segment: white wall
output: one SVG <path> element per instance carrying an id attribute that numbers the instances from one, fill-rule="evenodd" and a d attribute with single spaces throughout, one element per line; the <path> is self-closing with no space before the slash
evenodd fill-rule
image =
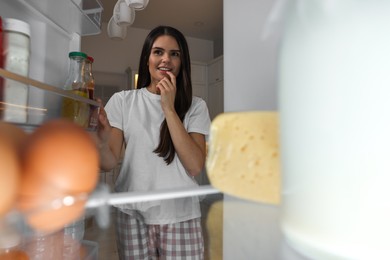
<path id="1" fill-rule="evenodd" d="M 231 111 L 260 110 L 276 110 L 277 106 L 276 75 L 276 56 L 278 45 L 278 39 L 276 31 L 265 40 L 262 39 L 263 26 L 268 15 L 272 5 L 276 1 L 270 0 L 245 0 L 244 2 L 233 0 L 224 0 L 224 96 L 224 111 Z"/>
<path id="2" fill-rule="evenodd" d="M 138 66 L 139 58 L 144 40 L 149 32 L 149 30 L 140 29 L 128 27 L 127 36 L 123 41 L 115 41 L 110 39 L 107 34 L 107 23 L 102 23 L 102 32 L 98 35 L 88 36 L 82 37 L 81 46 L 81 50 L 94 58 L 95 60 L 93 67 L 95 71 L 122 73 L 129 67 L 133 70 L 138 70 Z M 208 62 L 210 60 L 214 58 L 214 49 L 213 42 L 189 37 L 186 37 L 189 46 L 191 58 L 192 61 Z"/>

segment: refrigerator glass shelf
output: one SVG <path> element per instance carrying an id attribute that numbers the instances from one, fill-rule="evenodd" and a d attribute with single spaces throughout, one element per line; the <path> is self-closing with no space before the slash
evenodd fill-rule
<path id="1" fill-rule="evenodd" d="M 0 68 L 0 119 L 12 123 L 22 126 L 25 130 L 33 129 L 40 125 L 44 122 L 53 119 L 61 117 L 60 112 L 64 97 L 86 105 L 86 109 L 88 109 L 90 117 L 96 120 L 99 112 L 99 103 L 95 101 L 72 93 L 64 90 L 58 87 L 52 86 L 33 79 L 22 76 Z M 29 96 L 27 105 L 23 105 L 6 100 L 4 94 L 5 80 L 14 81 L 28 88 L 29 93 L 34 92 L 35 99 L 33 97 L 33 95 Z M 35 100 L 36 98 L 37 97 L 43 96 L 44 93 L 47 96 L 46 101 L 42 104 L 41 100 Z M 22 113 L 26 114 L 26 121 L 20 121 L 20 114 Z M 96 129 L 90 127 L 84 126 L 85 129 L 92 131 Z M 42 95 L 36 95 L 38 91 L 42 92 Z"/>

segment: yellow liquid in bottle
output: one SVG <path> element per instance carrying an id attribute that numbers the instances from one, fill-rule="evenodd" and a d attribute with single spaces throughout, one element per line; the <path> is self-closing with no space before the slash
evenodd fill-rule
<path id="1" fill-rule="evenodd" d="M 89 104 L 69 98 L 65 98 L 63 99 L 62 108 L 62 116 L 71 120 L 79 125 L 83 127 L 88 127 L 90 108 L 89 109 Z M 88 98 L 88 93 L 78 90 L 74 90 L 70 92 L 78 95 L 83 97 Z"/>

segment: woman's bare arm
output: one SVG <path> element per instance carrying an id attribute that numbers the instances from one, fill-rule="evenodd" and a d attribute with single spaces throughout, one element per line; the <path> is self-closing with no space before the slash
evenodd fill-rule
<path id="1" fill-rule="evenodd" d="M 99 124 L 96 136 L 97 141 L 100 154 L 100 165 L 101 169 L 105 171 L 109 171 L 116 167 L 120 159 L 123 142 L 123 133 L 121 130 L 110 126 L 105 110 L 101 106 L 99 117 Z"/>

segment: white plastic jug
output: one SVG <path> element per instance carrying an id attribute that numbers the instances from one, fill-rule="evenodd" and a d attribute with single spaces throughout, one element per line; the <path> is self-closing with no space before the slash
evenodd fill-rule
<path id="1" fill-rule="evenodd" d="M 311 259 L 390 259 L 390 75 L 390 0 L 297 0 L 291 4 L 286 19 L 286 25 L 282 41 L 279 64 L 279 100 L 281 131 L 281 146 L 283 186 L 282 228 L 286 238 L 293 247 Z"/>

